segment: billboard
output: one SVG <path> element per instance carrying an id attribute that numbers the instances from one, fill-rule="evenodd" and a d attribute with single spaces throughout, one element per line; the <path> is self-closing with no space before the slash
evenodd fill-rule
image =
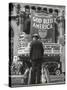
<path id="1" fill-rule="evenodd" d="M 32 13 L 31 20 L 31 31 L 30 31 L 32 35 L 36 33 L 40 36 L 41 40 L 45 43 L 54 43 L 55 41 L 55 33 L 54 24 L 54 20 L 53 15 L 50 15 L 42 13 L 34 13 L 33 15 Z"/>

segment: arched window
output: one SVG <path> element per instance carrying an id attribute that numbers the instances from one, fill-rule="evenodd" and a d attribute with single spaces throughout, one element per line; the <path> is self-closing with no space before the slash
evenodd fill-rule
<path id="1" fill-rule="evenodd" d="M 37 7 L 37 12 L 41 12 L 42 10 L 42 8 L 41 7 Z"/>
<path id="2" fill-rule="evenodd" d="M 49 13 L 53 13 L 53 9 L 51 7 L 49 10 Z"/>
<path id="3" fill-rule="evenodd" d="M 59 13 L 58 9 L 55 9 L 54 12 L 55 15 L 58 16 L 58 11 Z"/>
<path id="4" fill-rule="evenodd" d="M 31 6 L 31 9 L 35 11 L 36 9 L 36 7 L 35 6 Z"/>
<path id="5" fill-rule="evenodd" d="M 25 12 L 26 14 L 30 14 L 30 6 L 28 5 L 23 6 L 25 7 Z"/>
<path id="6" fill-rule="evenodd" d="M 47 8 L 45 6 L 42 11 L 45 13 L 47 13 Z"/>

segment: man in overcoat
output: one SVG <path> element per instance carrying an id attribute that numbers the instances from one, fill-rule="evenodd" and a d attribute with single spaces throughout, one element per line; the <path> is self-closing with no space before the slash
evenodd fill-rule
<path id="1" fill-rule="evenodd" d="M 34 83 L 39 84 L 40 84 L 41 80 L 41 68 L 43 57 L 44 51 L 42 42 L 39 40 L 39 38 L 38 34 L 34 34 L 33 37 L 33 41 L 31 42 L 30 51 L 30 57 L 32 65 L 32 69 L 31 78 L 31 84 L 36 84 Z"/>

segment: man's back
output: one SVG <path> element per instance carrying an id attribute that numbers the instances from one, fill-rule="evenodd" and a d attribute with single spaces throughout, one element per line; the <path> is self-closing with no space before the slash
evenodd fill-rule
<path id="1" fill-rule="evenodd" d="M 35 60 L 42 59 L 44 50 L 43 47 L 42 43 L 38 40 L 34 40 L 36 41 L 32 41 L 30 51 L 30 56 L 32 60 Z"/>

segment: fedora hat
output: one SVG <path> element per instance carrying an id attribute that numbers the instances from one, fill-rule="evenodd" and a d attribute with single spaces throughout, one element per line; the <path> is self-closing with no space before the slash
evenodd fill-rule
<path id="1" fill-rule="evenodd" d="M 36 32 L 34 35 L 33 33 L 32 39 L 34 37 L 39 38 L 39 36 Z"/>

